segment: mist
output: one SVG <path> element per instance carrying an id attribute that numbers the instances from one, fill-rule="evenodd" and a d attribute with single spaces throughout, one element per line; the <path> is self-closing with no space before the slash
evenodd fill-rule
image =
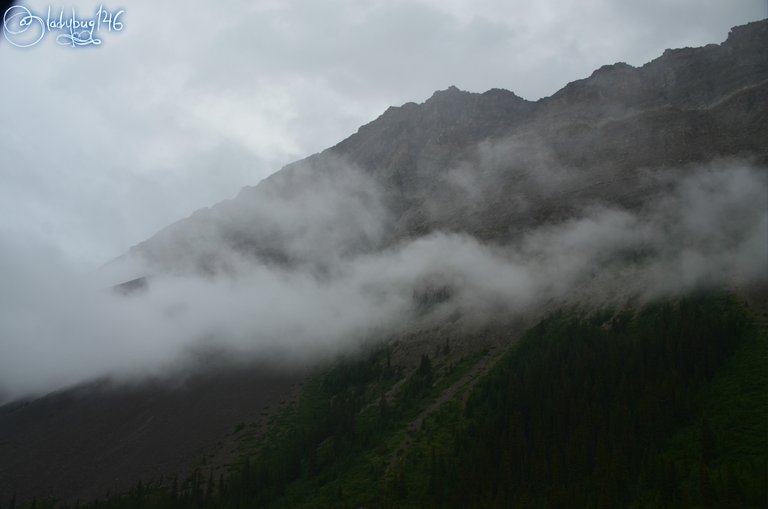
<path id="1" fill-rule="evenodd" d="M 357 167 L 333 159 L 334 171 L 324 172 L 302 185 L 302 171 L 278 177 L 286 181 L 243 190 L 246 196 L 197 215 L 200 220 L 169 228 L 152 249 L 138 249 L 98 272 L 81 265 L 38 237 L 0 233 L 0 272 L 4 283 L 0 295 L 0 392 L 4 400 L 41 394 L 104 376 L 126 381 L 179 373 L 207 363 L 214 356 L 232 361 L 261 360 L 288 365 L 314 365 L 387 338 L 419 323 L 432 323 L 458 316 L 465 325 L 527 314 L 560 306 L 596 307 L 676 297 L 703 288 L 745 289 L 768 279 L 768 183 L 766 169 L 741 161 L 723 161 L 697 166 L 643 174 L 658 190 L 633 209 L 591 199 L 576 204 L 577 213 L 565 220 L 539 223 L 506 242 L 484 243 L 463 232 L 439 231 L 417 238 L 394 238 L 389 234 L 398 217 L 386 206 L 386 191 Z M 487 167 L 446 173 L 474 200 L 484 188 L 472 175 L 487 175 Z M 133 275 L 150 276 L 147 287 L 127 294 L 114 291 L 115 275 L 128 266 Z M 552 169 L 535 174 L 540 188 L 562 189 L 565 169 Z M 510 201 L 528 199 L 526 185 Z M 441 296 L 426 307 L 424 301 L 437 292 Z"/>

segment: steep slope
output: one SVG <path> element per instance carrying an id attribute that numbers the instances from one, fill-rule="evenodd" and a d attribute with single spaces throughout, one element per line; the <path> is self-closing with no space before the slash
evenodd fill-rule
<path id="1" fill-rule="evenodd" d="M 101 498 L 110 493 L 123 493 L 141 480 L 158 479 L 177 474 L 184 476 L 207 455 L 219 450 L 219 442 L 232 434 L 236 424 L 244 421 L 255 422 L 270 415 L 303 378 L 303 373 L 256 366 L 228 366 L 179 379 L 148 381 L 126 386 L 101 380 L 72 389 L 53 393 L 37 400 L 17 402 L 0 407 L 0 500 L 3 507 L 14 494 L 21 503 L 32 498 L 60 498 L 71 501 Z"/>
<path id="2" fill-rule="evenodd" d="M 358 359 L 341 362 L 312 379 L 298 401 L 283 410 L 265 438 L 249 424 L 239 437 L 243 457 L 228 476 L 218 479 L 203 465 L 189 478 L 170 485 L 142 484 L 125 494 L 90 504 L 95 509 L 237 507 L 311 508 L 504 507 L 762 507 L 768 495 L 766 421 L 768 415 L 767 336 L 759 331 L 752 311 L 732 296 L 714 293 L 632 309 L 605 309 L 589 315 L 558 312 L 529 329 L 520 341 L 499 352 L 456 360 L 449 347 L 422 356 L 418 368 L 405 373 L 390 362 L 390 348 L 382 348 Z"/>
<path id="3" fill-rule="evenodd" d="M 602 67 L 586 78 L 569 84 L 552 96 L 532 103 L 504 90 L 494 89 L 479 95 L 450 88 L 436 93 L 423 104 L 410 103 L 392 108 L 329 150 L 289 165 L 256 186 L 244 189 L 235 199 L 198 212 L 131 249 L 131 255 L 147 260 L 159 271 L 208 269 L 226 247 L 267 262 L 291 263 L 301 259 L 289 245 L 298 233 L 279 225 L 256 203 L 301 202 L 302 190 L 313 189 L 325 178 L 350 168 L 369 177 L 379 193 L 389 221 L 376 238 L 351 236 L 338 249 L 358 251 L 372 250 L 437 229 L 466 232 L 484 239 L 505 240 L 532 225 L 568 216 L 575 207 L 595 198 L 632 207 L 640 204 L 653 183 L 641 180 L 638 170 L 652 168 L 676 169 L 722 157 L 749 157 L 759 163 L 768 163 L 768 54 L 768 21 L 764 20 L 733 29 L 723 44 L 669 51 L 638 69 L 623 63 Z M 571 177 L 569 185 L 542 191 L 537 174 L 556 167 Z M 306 224 L 312 224 L 312 210 L 306 210 Z M 464 183 L 456 186 L 456 173 Z"/>
<path id="4" fill-rule="evenodd" d="M 658 190 L 659 180 L 647 178 L 646 168 L 681 173 L 690 165 L 725 157 L 746 157 L 768 165 L 768 20 L 734 28 L 724 44 L 670 51 L 639 69 L 622 64 L 605 67 L 549 97 L 533 103 L 501 89 L 475 94 L 450 87 L 422 103 L 393 108 L 336 146 L 288 166 L 256 186 L 243 189 L 238 196 L 170 226 L 131 250 L 129 255 L 148 262 L 150 272 L 214 272 L 226 270 L 232 254 L 284 266 L 304 264 L 318 271 L 335 259 L 378 250 L 437 230 L 467 233 L 483 241 L 501 243 L 540 225 L 570 217 L 575 209 L 593 201 L 640 209 Z M 197 463 L 203 450 L 213 447 L 241 422 L 260 423 L 262 405 L 287 393 L 301 375 L 277 375 L 274 379 L 251 370 L 194 376 L 181 390 L 171 391 L 149 385 L 125 389 L 100 385 L 54 393 L 47 398 L 0 407 L 0 505 L 16 492 L 20 500 L 57 494 L 76 500 L 130 487 L 138 478 L 172 476 Z M 485 360 L 485 347 L 507 346 L 516 336 L 507 328 L 486 330 L 481 342 L 453 330 L 450 322 L 441 329 L 416 329 L 399 335 L 400 345 L 393 350 L 390 371 L 402 370 L 400 381 L 386 378 L 385 397 L 402 389 L 412 398 L 402 418 L 416 428 L 435 412 L 423 399 L 432 390 L 453 396 L 488 369 L 500 348 Z M 420 366 L 420 356 L 443 351 L 439 377 L 444 386 L 429 387 L 432 372 Z M 442 297 L 439 290 L 420 297 L 426 307 Z M 276 216 L 290 210 L 291 224 Z M 403 436 L 395 436 L 397 444 L 407 444 Z"/>

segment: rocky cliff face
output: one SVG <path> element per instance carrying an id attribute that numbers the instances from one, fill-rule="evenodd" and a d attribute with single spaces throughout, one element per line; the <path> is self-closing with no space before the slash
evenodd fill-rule
<path id="1" fill-rule="evenodd" d="M 700 162 L 726 157 L 748 157 L 762 164 L 768 160 L 768 24 L 765 20 L 734 28 L 725 42 L 702 47 L 667 50 L 662 56 L 638 68 L 622 63 L 604 66 L 587 78 L 570 83 L 552 96 L 531 103 L 506 90 L 494 89 L 481 94 L 465 92 L 453 87 L 437 92 L 424 103 L 393 107 L 332 148 L 287 166 L 255 187 L 246 188 L 234 199 L 201 211 L 169 227 L 131 250 L 132 255 L 148 261 L 159 271 L 217 270 L 222 250 L 229 249 L 266 262 L 291 263 L 301 259 L 290 247 L 299 233 L 276 223 L 268 210 L 278 198 L 282 206 L 307 200 L 306 191 L 322 185 L 335 186 L 330 176 L 352 171 L 362 174 L 376 190 L 378 214 L 386 224 L 378 225 L 376 235 L 351 235 L 336 244 L 341 253 L 371 250 L 436 230 L 465 232 L 488 241 L 503 241 L 533 225 L 567 216 L 574 208 L 595 198 L 629 207 L 640 206 L 653 185 L 639 177 L 641 168 L 672 171 Z M 557 169 L 562 185 L 542 190 L 541 173 Z M 315 210 L 307 210 L 296 221 L 311 224 Z"/>

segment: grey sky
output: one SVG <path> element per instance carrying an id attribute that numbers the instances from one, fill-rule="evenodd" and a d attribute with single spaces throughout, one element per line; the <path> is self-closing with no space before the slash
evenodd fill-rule
<path id="1" fill-rule="evenodd" d="M 766 0 L 543 1 L 462 0 L 232 1 L 225 4 L 212 1 L 125 2 L 125 32 L 105 35 L 100 49 L 57 48 L 52 37 L 25 51 L 0 41 L 0 60 L 3 70 L 0 104 L 0 244 L 20 252 L 27 246 L 93 267 L 116 256 L 169 223 L 220 200 L 234 196 L 240 187 L 255 183 L 287 163 L 334 144 L 380 114 L 388 106 L 427 99 L 434 90 L 453 85 L 478 93 L 493 87 L 507 88 L 530 100 L 549 95 L 569 81 L 587 76 L 598 66 L 622 60 L 638 66 L 670 47 L 695 46 L 725 40 L 729 27 L 768 16 Z M 84 14 L 93 12 L 99 2 L 76 1 Z M 49 2 L 30 1 L 25 4 L 35 11 L 45 11 Z"/>

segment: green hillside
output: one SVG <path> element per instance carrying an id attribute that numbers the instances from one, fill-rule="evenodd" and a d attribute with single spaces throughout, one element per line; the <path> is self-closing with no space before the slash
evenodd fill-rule
<path id="1" fill-rule="evenodd" d="M 90 508 L 372 507 L 765 507 L 768 495 L 768 335 L 760 332 L 750 310 L 731 296 L 709 295 L 647 306 L 639 310 L 606 310 L 586 316 L 561 311 L 540 322 L 484 370 L 476 369 L 489 355 L 483 351 L 457 356 L 448 343 L 438 345 L 433 356 L 423 355 L 416 369 L 410 372 L 393 363 L 389 348 L 376 349 L 363 358 L 343 360 L 306 386 L 301 398 L 277 417 L 266 437 L 259 438 L 247 423 L 237 429 L 243 458 L 227 476 L 216 477 L 203 465 L 193 478 L 139 486 L 128 495 L 88 504 Z M 37 502 L 36 507 L 57 506 Z M 479 381 L 467 375 L 480 374 Z"/>

